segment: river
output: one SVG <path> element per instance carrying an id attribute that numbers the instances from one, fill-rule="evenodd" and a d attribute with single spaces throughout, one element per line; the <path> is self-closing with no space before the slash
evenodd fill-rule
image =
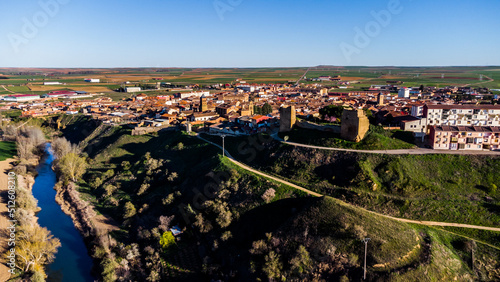
<path id="1" fill-rule="evenodd" d="M 60 239 L 61 245 L 53 263 L 48 266 L 46 270 L 48 277 L 47 281 L 62 281 L 81 282 L 94 281 L 94 277 L 90 274 L 93 263 L 91 258 L 88 254 L 83 238 L 74 226 L 71 218 L 62 211 L 60 206 L 55 201 L 56 192 L 53 188 L 56 183 L 56 174 L 51 168 L 54 157 L 50 151 L 50 145 L 47 145 L 46 154 L 37 168 L 38 175 L 35 179 L 33 190 L 34 197 L 38 200 L 38 204 L 41 210 L 37 215 L 40 226 L 45 227 L 56 237 Z"/>

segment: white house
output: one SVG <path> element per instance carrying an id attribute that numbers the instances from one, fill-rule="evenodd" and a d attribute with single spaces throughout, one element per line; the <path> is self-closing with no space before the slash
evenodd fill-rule
<path id="1" fill-rule="evenodd" d="M 400 89 L 398 93 L 398 98 L 409 98 L 410 96 L 410 88 L 404 87 L 400 88 Z"/>

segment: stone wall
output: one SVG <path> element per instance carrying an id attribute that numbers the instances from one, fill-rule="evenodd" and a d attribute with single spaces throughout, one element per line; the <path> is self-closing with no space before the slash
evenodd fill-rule
<path id="1" fill-rule="evenodd" d="M 321 125 L 307 121 L 297 121 L 296 125 L 301 128 L 308 129 L 317 130 L 326 132 L 341 133 L 341 126 L 337 125 Z"/>
<path id="2" fill-rule="evenodd" d="M 163 130 L 175 130 L 175 128 L 173 127 L 137 127 L 133 129 L 131 135 L 133 136 L 149 134 L 155 132 L 157 132 Z"/>

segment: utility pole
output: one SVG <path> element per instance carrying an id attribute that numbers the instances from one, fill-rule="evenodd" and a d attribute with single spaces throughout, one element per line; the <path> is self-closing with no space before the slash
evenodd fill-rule
<path id="1" fill-rule="evenodd" d="M 365 248 L 364 265 L 364 271 L 363 280 L 366 280 L 366 266 L 367 250 L 367 245 L 370 240 L 371 240 L 370 238 L 366 238 L 362 240 L 365 244 Z"/>
<path id="2" fill-rule="evenodd" d="M 223 134 L 222 136 L 221 134 L 223 146 L 223 158 L 225 155 L 225 140 L 224 142 L 226 135 Z"/>

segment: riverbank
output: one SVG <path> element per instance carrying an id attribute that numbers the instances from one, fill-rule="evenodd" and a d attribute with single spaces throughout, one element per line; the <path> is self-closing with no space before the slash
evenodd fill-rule
<path id="1" fill-rule="evenodd" d="M 0 236 L 0 254 L 2 254 L 0 257 L 0 281 L 7 281 L 10 277 L 9 268 L 4 264 L 6 263 L 3 254 L 5 254 L 8 249 L 7 240 L 8 237 L 2 232 L 5 232 L 10 224 L 8 221 L 9 220 L 8 215 L 7 200 L 5 197 L 1 197 L 0 202 L 0 228 L 2 236 Z M 15 159 L 8 159 L 0 162 L 0 196 L 4 196 L 8 189 L 8 173 L 12 168 L 12 163 Z"/>
<path id="2" fill-rule="evenodd" d="M 62 211 L 61 207 L 56 201 L 56 191 L 54 188 L 57 182 L 56 174 L 52 168 L 52 163 L 54 158 L 50 149 L 50 145 L 47 145 L 45 155 L 37 169 L 38 174 L 32 190 L 34 196 L 38 201 L 41 211 L 37 214 L 38 218 L 38 222 L 40 226 L 49 230 L 55 237 L 59 238 L 61 245 L 52 261 L 47 265 L 46 270 L 49 281 L 67 281 L 82 282 L 93 281 L 95 277 L 91 276 L 91 271 L 93 263 L 82 237 L 79 232 L 75 227 L 71 218 Z"/>
<path id="3" fill-rule="evenodd" d="M 71 217 L 76 228 L 86 240 L 90 240 L 95 239 L 96 235 L 106 234 L 114 230 L 119 230 L 118 225 L 110 218 L 103 215 L 98 215 L 90 204 L 80 199 L 79 193 L 76 189 L 76 184 L 72 183 L 64 186 L 59 181 L 54 188 L 57 192 L 56 197 L 56 202 L 60 205 L 63 212 Z"/>

